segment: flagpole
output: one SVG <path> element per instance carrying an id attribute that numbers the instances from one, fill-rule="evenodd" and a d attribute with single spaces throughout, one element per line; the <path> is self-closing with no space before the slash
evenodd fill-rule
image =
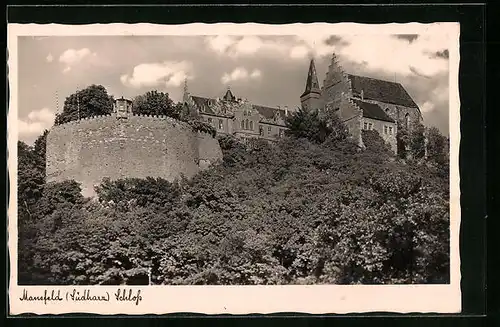
<path id="1" fill-rule="evenodd" d="M 79 94 L 79 86 L 77 89 L 77 108 L 78 116 L 78 120 L 80 120 L 80 109 Z"/>

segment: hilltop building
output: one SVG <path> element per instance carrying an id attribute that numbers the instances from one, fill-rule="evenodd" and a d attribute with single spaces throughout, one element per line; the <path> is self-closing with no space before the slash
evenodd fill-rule
<path id="1" fill-rule="evenodd" d="M 273 141 L 284 136 L 284 131 L 286 130 L 285 119 L 289 112 L 286 106 L 282 109 L 253 104 L 247 100 L 244 100 L 233 95 L 229 87 L 222 98 L 210 98 L 192 95 L 188 91 L 186 82 L 184 89 L 183 103 L 186 104 L 190 115 L 196 115 L 200 116 L 202 120 L 210 124 L 216 129 L 218 134 L 230 134 L 242 139 L 255 138 L 261 138 L 266 140 Z"/>
<path id="2" fill-rule="evenodd" d="M 418 106 L 400 83 L 349 74 L 344 71 L 334 53 L 322 86 L 319 82 L 313 58 L 310 63 L 304 91 L 300 97 L 301 107 L 306 110 L 318 110 L 323 114 L 330 111 L 336 112 L 347 127 L 351 135 L 363 147 L 362 130 L 376 130 L 391 147 L 393 151 L 397 153 L 397 142 L 396 135 L 399 128 L 410 129 L 413 123 L 422 121 L 422 116 Z M 183 101 L 191 115 L 200 115 L 202 120 L 212 125 L 219 134 L 228 134 L 243 138 L 261 138 L 272 141 L 282 137 L 286 128 L 285 119 L 290 113 L 287 107 L 270 107 L 258 105 L 234 96 L 229 87 L 223 98 L 210 98 L 190 94 L 185 83 Z"/>
<path id="3" fill-rule="evenodd" d="M 363 147 L 362 130 L 376 130 L 391 147 L 393 151 L 397 154 L 397 141 L 396 136 L 398 128 L 410 129 L 412 124 L 423 121 L 422 115 L 418 106 L 400 83 L 393 82 L 361 76 L 347 74 L 339 64 L 334 53 L 322 86 L 319 84 L 314 60 L 310 61 L 309 69 L 306 81 L 305 90 L 300 98 L 302 109 L 307 110 L 318 110 L 323 113 L 332 111 L 338 114 L 341 119 L 347 126 L 351 135 L 358 141 L 359 145 Z"/>

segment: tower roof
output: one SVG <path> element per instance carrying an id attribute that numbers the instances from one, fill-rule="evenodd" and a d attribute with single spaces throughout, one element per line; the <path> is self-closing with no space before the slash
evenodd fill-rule
<path id="1" fill-rule="evenodd" d="M 306 83 L 305 90 L 301 97 L 309 93 L 321 93 L 316 71 L 315 64 L 313 59 L 311 59 L 307 78 Z"/>
<path id="2" fill-rule="evenodd" d="M 228 101 L 236 101 L 236 97 L 232 94 L 231 89 L 230 91 L 229 87 L 225 94 L 223 98 L 223 100 Z"/>

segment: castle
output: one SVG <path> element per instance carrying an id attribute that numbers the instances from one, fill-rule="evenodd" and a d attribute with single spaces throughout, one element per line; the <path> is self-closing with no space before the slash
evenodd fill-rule
<path id="1" fill-rule="evenodd" d="M 314 59 L 310 63 L 304 92 L 300 98 L 303 109 L 317 109 L 321 112 L 336 112 L 347 127 L 352 137 L 357 140 L 359 145 L 363 147 L 362 130 L 375 130 L 390 145 L 392 150 L 397 154 L 397 141 L 396 136 L 398 128 L 410 129 L 413 124 L 423 120 L 419 107 L 400 83 L 354 75 L 346 73 L 338 62 L 334 53 L 322 86 L 319 85 Z"/>
<path id="2" fill-rule="evenodd" d="M 165 116 L 154 116 L 136 115 L 131 112 L 131 100 L 116 99 L 113 114 L 86 118 L 54 126 L 47 135 L 46 156 L 46 172 L 47 182 L 60 182 L 71 179 L 81 183 L 83 196 L 95 196 L 94 187 L 106 177 L 111 179 L 159 177 L 172 181 L 182 176 L 189 178 L 214 163 L 222 159 L 222 152 L 217 140 L 207 133 L 197 132 L 188 124 Z"/>
<path id="3" fill-rule="evenodd" d="M 112 179 L 134 177 L 138 178 L 159 177 L 172 181 L 182 176 L 189 178 L 222 158 L 222 152 L 217 140 L 207 133 L 193 131 L 190 125 L 169 117 L 136 115 L 132 111 L 132 101 L 123 98 L 115 100 L 112 114 L 81 119 L 54 126 L 47 135 L 46 170 L 47 182 L 58 182 L 68 179 L 73 179 L 81 183 L 84 195 L 94 195 L 94 187 L 105 177 Z M 401 84 L 344 73 L 334 53 L 322 86 L 318 82 L 314 60 L 310 61 L 304 92 L 300 97 L 301 105 L 304 110 L 317 110 L 322 114 L 333 112 L 337 114 L 347 127 L 352 137 L 363 147 L 362 130 L 376 130 L 396 154 L 397 148 L 396 135 L 398 128 L 409 128 L 413 123 L 422 121 L 420 110 Z M 188 114 L 195 116 L 212 125 L 219 134 L 229 134 L 243 139 L 258 138 L 273 141 L 283 137 L 286 127 L 285 120 L 290 113 L 287 107 L 275 108 L 253 104 L 248 101 L 235 97 L 229 88 L 222 98 L 209 98 L 191 95 L 185 84 L 183 102 Z"/>
<path id="4" fill-rule="evenodd" d="M 322 86 L 319 84 L 314 60 L 311 59 L 305 85 L 305 89 L 300 98 L 301 105 L 304 110 L 317 110 L 321 113 L 332 111 L 338 114 L 342 121 L 347 127 L 351 136 L 363 147 L 362 130 L 376 130 L 383 139 L 390 145 L 392 150 L 397 154 L 397 141 L 396 136 L 398 128 L 410 128 L 413 123 L 422 121 L 422 116 L 418 106 L 400 83 L 393 82 L 348 74 L 342 69 L 334 53 Z M 282 109 L 252 104 L 248 101 L 235 97 L 229 89 L 222 98 L 209 98 L 191 95 L 188 91 L 186 82 L 184 90 L 183 102 L 191 113 L 200 116 L 202 120 L 212 125 L 219 134 L 230 134 L 242 138 L 250 138 L 257 137 L 272 141 L 282 137 L 286 128 L 285 119 L 291 113 L 286 106 Z"/>
<path id="5" fill-rule="evenodd" d="M 243 100 L 235 97 L 229 88 L 223 97 L 215 99 L 191 95 L 188 91 L 186 82 L 184 92 L 183 101 L 188 110 L 189 114 L 197 116 L 215 128 L 218 134 L 226 134 L 233 135 L 241 139 L 256 138 L 261 138 L 269 141 L 273 141 L 283 137 L 286 129 L 285 120 L 289 112 L 287 107 L 282 108 L 273 108 L 265 106 L 252 104 L 247 100 Z"/>

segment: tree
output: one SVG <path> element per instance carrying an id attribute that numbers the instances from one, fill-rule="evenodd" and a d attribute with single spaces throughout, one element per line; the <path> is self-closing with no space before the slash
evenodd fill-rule
<path id="1" fill-rule="evenodd" d="M 390 145 L 385 142 L 384 140 L 376 130 L 362 130 L 363 142 L 367 150 L 380 156 L 381 156 L 381 159 L 385 159 L 390 156 L 394 156 L 394 152 L 391 149 Z"/>
<path id="2" fill-rule="evenodd" d="M 415 122 L 409 132 L 408 139 L 408 145 L 410 154 L 412 159 L 420 159 L 424 158 L 425 154 L 425 127 L 419 122 Z"/>
<path id="3" fill-rule="evenodd" d="M 201 172 L 191 179 L 173 183 L 158 178 L 106 180 L 97 189 L 100 201 L 88 201 L 81 196 L 78 184 L 73 181 L 45 184 L 40 199 L 32 206 L 35 219 L 19 224 L 19 275 L 24 283 L 47 284 L 147 284 L 150 280 L 154 284 L 308 284 L 445 283 L 449 282 L 449 183 L 445 176 L 439 176 L 433 166 L 386 160 L 383 140 L 374 133 L 368 142 L 366 151 L 356 151 L 348 139 L 332 142 L 319 142 L 318 134 L 303 132 L 322 119 L 306 116 L 306 124 L 298 120 L 296 133 L 270 144 L 261 140 L 246 145 L 231 136 L 219 136 L 225 163 Z M 23 163 L 20 168 L 29 168 L 35 151 L 20 143 Z"/>
<path id="4" fill-rule="evenodd" d="M 427 141 L 428 139 L 427 148 L 428 160 L 435 163 L 439 165 L 443 165 L 447 162 L 448 152 L 447 139 L 440 132 L 436 127 L 430 127 L 427 132 Z"/>
<path id="5" fill-rule="evenodd" d="M 409 152 L 408 144 L 409 140 L 409 136 L 407 128 L 403 126 L 398 126 L 396 138 L 397 142 L 397 153 L 399 158 L 403 159 L 407 159 Z"/>
<path id="6" fill-rule="evenodd" d="M 319 114 L 317 110 L 309 111 L 298 107 L 298 110 L 287 117 L 286 122 L 287 129 L 286 134 L 298 138 L 304 138 L 317 143 L 323 143 L 333 131 L 333 128 L 329 126 L 326 120 L 320 119 Z"/>
<path id="7" fill-rule="evenodd" d="M 41 159 L 40 155 L 38 155 L 32 147 L 23 142 L 19 141 L 18 144 L 18 201 L 21 207 L 30 205 L 37 201 L 41 197 L 45 180 L 45 161 Z"/>
<path id="8" fill-rule="evenodd" d="M 155 91 L 149 91 L 144 94 L 138 96 L 133 99 L 133 104 L 132 109 L 135 114 L 148 115 L 163 115 L 178 119 L 181 117 L 182 111 L 182 104 L 175 104 L 170 98 L 168 93 L 161 92 Z"/>
<path id="9" fill-rule="evenodd" d="M 112 96 L 108 95 L 107 90 L 101 85 L 90 85 L 90 86 L 67 97 L 64 103 L 63 112 L 56 115 L 55 123 L 56 125 L 83 118 L 90 117 L 97 115 L 103 115 L 112 113 L 114 100 Z"/>

